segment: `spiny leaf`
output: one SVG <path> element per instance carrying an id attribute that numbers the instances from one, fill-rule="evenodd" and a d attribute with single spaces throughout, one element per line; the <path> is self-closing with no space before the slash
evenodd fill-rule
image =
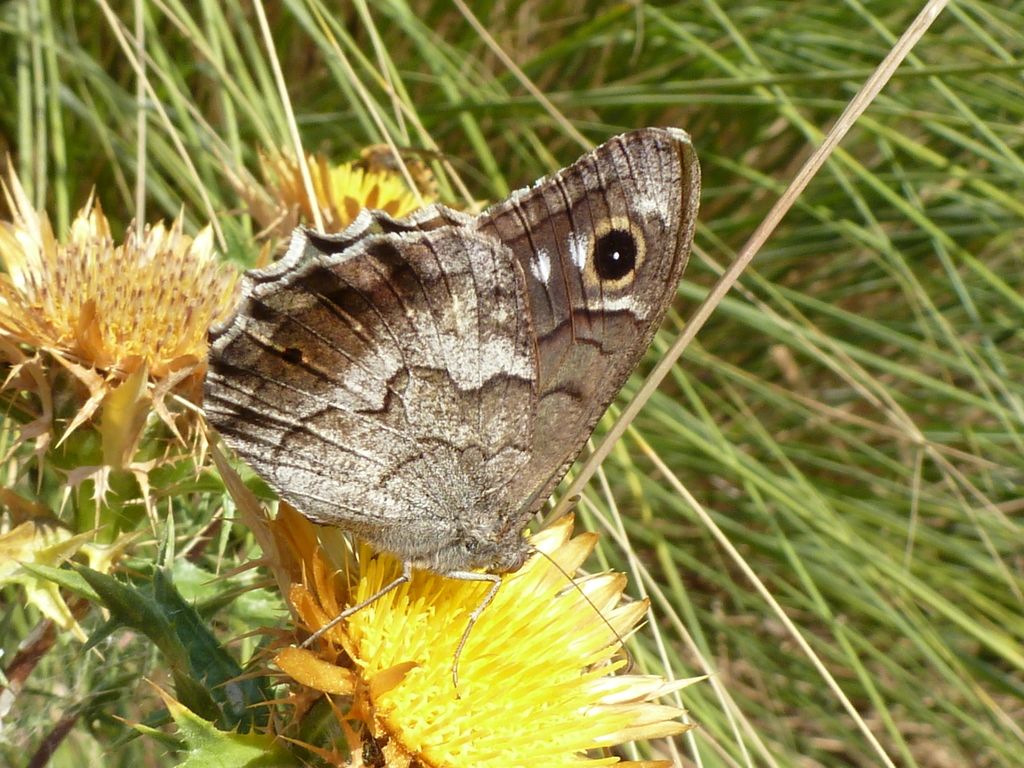
<path id="1" fill-rule="evenodd" d="M 191 605 L 182 599 L 165 571 L 155 570 L 151 583 L 139 586 L 124 583 L 110 576 L 79 566 L 78 570 L 100 597 L 113 618 L 92 640 L 92 644 L 119 625 L 127 625 L 143 633 L 157 645 L 167 658 L 180 700 L 192 711 L 217 722 L 222 727 L 247 731 L 266 722 L 266 710 L 260 705 L 267 700 L 265 678 L 239 680 L 244 671 L 217 641 L 204 620 Z"/>
<path id="2" fill-rule="evenodd" d="M 178 728 L 178 733 L 187 753 L 185 760 L 179 763 L 180 768 L 265 768 L 299 765 L 296 759 L 280 746 L 280 742 L 269 736 L 260 734 L 229 733 L 219 729 L 211 722 L 200 717 L 179 702 L 161 692 L 169 712 Z"/>

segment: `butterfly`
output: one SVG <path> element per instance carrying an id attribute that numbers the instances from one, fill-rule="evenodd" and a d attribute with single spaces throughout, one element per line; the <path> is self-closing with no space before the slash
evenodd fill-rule
<path id="1" fill-rule="evenodd" d="M 335 525 L 402 559 L 406 572 L 422 568 L 452 577 L 490 580 L 521 567 L 532 550 L 522 534 L 530 518 L 544 504 L 587 441 L 595 425 L 639 361 L 672 301 L 689 255 L 698 208 L 701 172 L 688 134 L 674 128 L 645 128 L 617 136 L 568 166 L 472 216 L 437 204 L 402 219 L 365 209 L 345 231 L 329 235 L 300 227 L 281 261 L 244 277 L 242 302 L 233 317 L 212 331 L 204 410 L 222 438 L 286 500 L 315 523 Z"/>

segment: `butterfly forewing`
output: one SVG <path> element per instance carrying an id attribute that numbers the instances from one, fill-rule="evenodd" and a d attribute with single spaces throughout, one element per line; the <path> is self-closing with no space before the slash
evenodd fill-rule
<path id="1" fill-rule="evenodd" d="M 509 245 L 524 270 L 538 354 L 538 397 L 532 457 L 513 485 L 526 514 L 541 506 L 586 442 L 596 423 L 641 358 L 673 298 L 688 257 L 695 224 L 699 189 L 699 168 L 687 135 L 674 129 L 644 129 L 616 137 L 568 167 L 486 210 L 476 221 L 476 229 Z"/>

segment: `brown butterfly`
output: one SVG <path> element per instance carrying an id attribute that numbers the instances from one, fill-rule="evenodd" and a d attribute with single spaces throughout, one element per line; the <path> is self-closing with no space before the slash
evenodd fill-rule
<path id="1" fill-rule="evenodd" d="M 698 207 L 700 173 L 689 136 L 676 128 L 645 128 L 616 137 L 566 167 L 473 217 L 436 204 L 400 221 L 367 209 L 341 234 L 326 235 L 299 228 L 281 262 L 246 275 L 243 300 L 234 317 L 212 332 L 204 411 L 225 440 L 285 498 L 314 522 L 338 526 L 403 559 L 406 577 L 416 567 L 458 578 L 486 579 L 498 583 L 496 573 L 518 570 L 531 551 L 522 533 L 531 515 L 543 505 L 586 442 L 594 426 L 639 361 L 673 298 L 690 250 Z"/>

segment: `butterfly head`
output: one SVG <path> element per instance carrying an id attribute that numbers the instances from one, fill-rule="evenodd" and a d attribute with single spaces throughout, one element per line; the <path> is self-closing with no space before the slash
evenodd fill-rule
<path id="1" fill-rule="evenodd" d="M 452 537 L 431 551 L 422 553 L 411 562 L 413 566 L 444 574 L 482 569 L 492 573 L 510 573 L 520 569 L 534 550 L 518 529 L 496 530 L 490 525 L 476 526 L 464 526 Z"/>

